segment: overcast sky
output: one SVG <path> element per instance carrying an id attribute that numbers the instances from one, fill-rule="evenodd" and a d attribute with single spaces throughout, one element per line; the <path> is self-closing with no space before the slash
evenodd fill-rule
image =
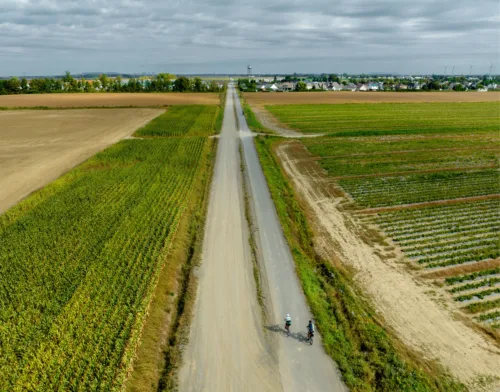
<path id="1" fill-rule="evenodd" d="M 332 73 L 388 72 L 411 73 L 442 73 L 447 64 L 450 75 L 454 64 L 456 74 L 468 74 L 471 63 L 474 73 L 487 73 L 491 62 L 494 66 L 493 73 L 500 73 L 500 2 L 496 0 L 218 0 L 77 0 L 0 0 L 0 76 L 62 74 L 66 69 L 74 73 L 98 71 L 107 72 L 236 73 L 246 72 L 246 64 L 252 64 L 255 73 L 327 72 Z"/>

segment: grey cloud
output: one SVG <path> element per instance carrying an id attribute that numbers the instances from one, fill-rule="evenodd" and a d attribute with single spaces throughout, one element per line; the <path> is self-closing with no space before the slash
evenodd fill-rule
<path id="1" fill-rule="evenodd" d="M 469 63 L 484 63 L 484 67 L 499 60 L 498 41 L 500 17 L 496 0 L 467 1 L 463 0 L 337 0 L 253 0 L 215 0 L 159 1 L 109 0 L 105 2 L 93 0 L 70 1 L 66 0 L 28 0 L 24 1 L 0 0 L 0 53 L 2 57 L 0 75 L 54 73 L 67 69 L 77 72 L 92 70 L 112 70 L 124 72 L 144 71 L 197 72 L 241 72 L 247 62 L 252 62 L 255 72 L 338 72 L 403 71 L 409 68 L 420 67 L 411 72 L 440 72 L 444 64 L 452 62 L 465 69 Z"/>

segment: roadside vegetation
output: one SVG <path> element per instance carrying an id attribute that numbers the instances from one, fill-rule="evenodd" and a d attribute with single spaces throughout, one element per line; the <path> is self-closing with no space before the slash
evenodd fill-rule
<path id="1" fill-rule="evenodd" d="M 363 104 L 348 104 L 328 105 L 324 104 L 308 105 L 266 105 L 266 109 L 270 111 L 278 120 L 291 128 L 306 133 L 326 133 L 336 136 L 348 136 L 393 135 L 432 133 L 445 133 L 498 131 L 498 124 L 500 120 L 500 110 L 498 102 L 485 102 L 463 103 L 456 102 L 452 103 L 393 103 Z"/>
<path id="2" fill-rule="evenodd" d="M 323 339 L 323 343 L 327 352 L 337 363 L 347 386 L 353 391 L 465 391 L 465 387 L 440 371 L 435 365 L 422 362 L 393 338 L 386 333 L 382 323 L 369 304 L 356 289 L 349 273 L 334 261 L 324 260 L 315 253 L 312 241 L 312 235 L 304 212 L 276 159 L 273 153 L 273 143 L 279 139 L 259 136 L 256 140 L 256 145 L 264 172 L 286 237 L 296 263 L 297 273 Z"/>
<path id="3" fill-rule="evenodd" d="M 165 120 L 162 116 L 144 128 L 154 136 L 184 135 L 188 137 L 161 137 L 124 140 L 108 148 L 32 195 L 0 216 L 0 264 L 4 275 L 10 277 L 0 285 L 2 350 L 0 390 L 119 390 L 130 373 L 143 331 L 150 339 L 143 349 L 152 351 L 142 355 L 141 369 L 161 369 L 165 364 L 165 357 L 161 355 L 168 341 L 168 334 L 154 342 L 155 323 L 168 313 L 172 323 L 178 324 L 178 314 L 182 314 L 190 268 L 190 257 L 202 219 L 199 215 L 211 160 L 214 141 L 206 137 L 190 136 L 189 130 L 206 135 L 215 133 L 217 108 L 193 107 L 185 116 L 195 119 L 188 128 L 182 121 Z M 150 306 L 156 287 L 168 288 L 168 294 Z M 179 230 L 186 245 L 185 253 L 172 246 Z M 143 328 L 149 312 L 153 314 L 149 327 Z M 167 303 L 170 309 L 157 309 Z M 155 381 L 146 377 L 148 384 Z"/>
<path id="4" fill-rule="evenodd" d="M 258 133 L 264 133 L 273 134 L 276 133 L 263 126 L 256 116 L 250 105 L 246 101 L 243 97 L 241 93 L 239 93 L 241 106 L 243 109 L 243 113 L 245 117 L 248 126 L 251 131 Z"/>

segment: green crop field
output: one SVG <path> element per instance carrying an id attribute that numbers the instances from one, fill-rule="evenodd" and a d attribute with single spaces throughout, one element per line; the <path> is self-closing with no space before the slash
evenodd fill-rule
<path id="1" fill-rule="evenodd" d="M 307 149 L 336 184 L 346 193 L 360 220 L 376 227 L 402 250 L 408 261 L 429 271 L 447 270 L 447 279 L 442 281 L 452 301 L 456 302 L 477 321 L 498 328 L 499 317 L 500 271 L 491 267 L 491 261 L 500 266 L 500 162 L 499 103 L 437 104 L 386 104 L 274 106 L 269 108 L 282 122 L 306 132 L 331 131 L 347 133 L 302 140 Z M 467 273 L 462 267 L 469 268 L 480 261 L 486 263 L 485 269 Z M 393 119 L 400 115 L 399 126 Z M 368 136 L 371 131 L 380 131 Z M 352 133 L 359 136 L 346 136 Z"/>
<path id="2" fill-rule="evenodd" d="M 217 117 L 220 109 L 218 106 L 200 105 L 190 105 L 186 106 L 171 106 L 164 114 L 159 116 L 135 133 L 136 136 L 158 136 L 162 137 L 167 136 L 206 136 L 213 135 L 216 130 Z"/>
<path id="3" fill-rule="evenodd" d="M 0 390 L 35 390 L 40 391 L 67 390 L 120 390 L 131 364 L 155 287 L 200 166 L 207 161 L 213 141 L 207 137 L 190 136 L 186 137 L 152 138 L 124 140 L 103 151 L 41 190 L 32 195 L 0 216 L 0 264 L 3 278 L 0 284 L 0 369 Z M 191 112 L 186 108 L 172 110 L 154 120 L 140 131 L 142 135 L 212 134 L 217 112 L 214 107 L 194 107 Z M 178 116 L 181 110 L 190 123 L 171 120 L 172 113 Z"/>
<path id="4" fill-rule="evenodd" d="M 438 132 L 447 133 L 497 131 L 499 127 L 500 115 L 500 106 L 498 102 L 486 102 L 482 103 L 390 103 L 368 104 L 337 104 L 329 105 L 325 104 L 293 105 L 269 105 L 265 108 L 282 122 L 291 128 L 306 133 L 325 133 L 343 136 L 353 136 L 395 134 L 417 134 Z"/>

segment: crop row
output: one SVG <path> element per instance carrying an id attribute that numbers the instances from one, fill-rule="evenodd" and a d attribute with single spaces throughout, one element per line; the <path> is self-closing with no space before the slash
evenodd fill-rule
<path id="1" fill-rule="evenodd" d="M 397 236 L 397 238 L 404 239 L 409 235 L 416 233 L 420 233 L 424 234 L 430 232 L 435 233 L 442 230 L 446 230 L 451 233 L 457 230 L 463 230 L 468 228 L 479 227 L 489 224 L 493 225 L 498 222 L 499 222 L 498 215 L 495 211 L 490 211 L 482 215 L 462 215 L 453 217 L 441 218 L 437 217 L 433 222 L 430 218 L 428 221 L 415 221 L 413 225 L 409 223 L 405 223 L 404 225 L 392 225 L 388 227 L 385 225 L 381 225 L 381 228 L 388 234 Z"/>
<path id="2" fill-rule="evenodd" d="M 0 390 L 112 390 L 120 387 L 131 360 L 151 296 L 164 261 L 165 252 L 172 239 L 207 141 L 203 138 L 127 140 L 109 148 L 49 186 L 58 189 L 41 202 L 31 204 L 29 198 L 0 217 L 0 263 L 4 278 L 0 280 L 0 347 L 2 354 L 0 361 Z"/>
<path id="3" fill-rule="evenodd" d="M 436 220 L 440 221 L 454 221 L 477 216 L 494 215 L 500 217 L 500 199 L 494 199 L 480 200 L 472 202 L 465 202 L 453 204 L 445 204 L 415 209 L 405 209 L 378 213 L 378 224 L 388 227 L 396 227 L 413 226 L 416 224 L 434 224 Z"/>
<path id="4" fill-rule="evenodd" d="M 498 288 L 493 288 L 468 294 L 455 297 L 455 300 L 458 301 L 462 302 L 468 300 L 470 300 L 476 298 L 483 300 L 482 299 L 490 295 L 496 294 L 500 293 L 500 287 L 496 287 Z"/>
<path id="5" fill-rule="evenodd" d="M 500 173 L 496 170 L 480 170 L 482 171 L 447 172 L 424 174 L 419 174 L 397 177 L 380 177 L 364 179 L 348 179 L 340 180 L 339 183 L 346 192 L 350 194 L 359 205 L 367 207 L 379 207 L 435 201 L 500 193 Z"/>
<path id="6" fill-rule="evenodd" d="M 500 299 L 493 299 L 495 300 L 476 302 L 472 303 L 464 307 L 463 309 L 469 313 L 473 314 L 493 309 L 500 307 Z"/>
<path id="7" fill-rule="evenodd" d="M 491 275 L 500 274 L 500 268 L 492 268 L 494 269 L 490 269 L 479 271 L 464 275 L 449 277 L 445 279 L 445 283 L 448 285 L 452 285 L 468 281 L 472 281 L 478 278 Z"/>
<path id="8" fill-rule="evenodd" d="M 402 247 L 409 247 L 418 244 L 428 243 L 432 242 L 447 243 L 462 241 L 467 242 L 478 238 L 482 236 L 490 236 L 499 230 L 500 230 L 500 223 L 492 222 L 487 222 L 482 224 L 478 224 L 471 227 L 456 227 L 451 232 L 447 229 L 432 231 L 433 230 L 420 233 L 416 232 L 415 234 L 396 239 L 394 240 Z"/>
<path id="9" fill-rule="evenodd" d="M 325 137 L 305 139 L 301 141 L 312 154 L 320 157 L 337 158 L 343 158 L 347 157 L 360 158 L 364 156 L 370 159 L 378 155 L 384 155 L 392 153 L 407 152 L 420 152 L 429 151 L 433 153 L 437 151 L 442 151 L 447 154 L 451 151 L 467 149 L 474 150 L 490 149 L 500 140 L 496 132 L 491 134 L 490 138 L 484 137 L 476 139 L 467 138 L 466 140 L 459 137 L 454 138 L 444 137 L 423 138 L 419 137 L 408 137 L 404 139 L 400 138 L 393 140 L 385 138 L 363 137 L 365 138 L 339 138 Z"/>
<path id="10" fill-rule="evenodd" d="M 430 206 L 424 208 L 414 209 L 407 209 L 384 212 L 379 214 L 380 216 L 384 216 L 386 221 L 395 223 L 404 222 L 412 222 L 416 220 L 425 220 L 428 218 L 432 219 L 436 217 L 440 218 L 458 215 L 466 214 L 470 212 L 482 214 L 491 210 L 496 211 L 500 215 L 498 211 L 500 207 L 500 198 L 490 199 L 474 201 L 473 203 L 469 202 L 464 202 L 449 204 Z"/>
<path id="11" fill-rule="evenodd" d="M 500 311 L 495 311 L 489 313 L 483 314 L 477 317 L 478 320 L 483 321 L 491 320 L 495 319 L 500 318 Z"/>
<path id="12" fill-rule="evenodd" d="M 170 107 L 165 113 L 157 117 L 145 126 L 137 131 L 134 135 L 139 136 L 159 136 L 163 137 L 168 136 L 208 136 L 215 133 L 216 124 L 219 107 L 211 105 L 188 105 L 184 106 L 180 105 Z"/>
<path id="13" fill-rule="evenodd" d="M 440 263 L 445 261 L 449 262 L 453 262 L 453 264 L 460 264 L 471 261 L 479 261 L 485 259 L 494 259 L 500 256 L 500 249 L 498 246 L 498 240 L 494 241 L 488 241 L 485 245 L 477 247 L 473 247 L 462 249 L 453 250 L 453 251 L 439 253 L 427 256 L 423 256 L 417 259 L 418 264 L 425 264 L 429 263 L 433 264 Z"/>
<path id="14" fill-rule="evenodd" d="M 319 161 L 320 165 L 333 177 L 358 175 L 387 174 L 399 172 L 415 172 L 427 170 L 446 169 L 451 169 L 497 165 L 498 163 L 498 152 L 486 150 L 451 151 L 429 151 L 407 152 L 380 154 L 369 156 L 349 156 L 341 158 L 324 158 Z"/>
<path id="15" fill-rule="evenodd" d="M 466 263 L 494 259 L 500 256 L 500 250 L 496 247 L 487 248 L 477 250 L 473 250 L 458 255 L 454 255 L 453 258 L 443 258 L 444 261 L 440 261 L 432 260 L 434 262 L 430 262 L 429 260 L 419 260 L 418 262 L 423 264 L 426 263 L 426 268 L 432 268 L 445 267 L 453 265 L 458 265 Z"/>
<path id="16" fill-rule="evenodd" d="M 413 249 L 415 250 L 403 249 L 406 255 L 411 258 L 426 258 L 429 260 L 435 260 L 435 257 L 444 258 L 453 257 L 454 255 L 463 253 L 463 252 L 477 249 L 490 248 L 496 247 L 500 244 L 498 234 L 494 237 L 487 237 L 475 242 L 459 242 L 444 244 L 437 244 L 434 246 L 429 245 L 425 248 Z"/>
<path id="17" fill-rule="evenodd" d="M 478 281 L 474 283 L 470 283 L 463 285 L 455 287 L 454 288 L 449 290 L 450 293 L 455 293 L 483 287 L 490 286 L 490 287 L 495 285 L 500 282 L 500 277 L 492 277 L 494 278 L 490 278 Z"/>

